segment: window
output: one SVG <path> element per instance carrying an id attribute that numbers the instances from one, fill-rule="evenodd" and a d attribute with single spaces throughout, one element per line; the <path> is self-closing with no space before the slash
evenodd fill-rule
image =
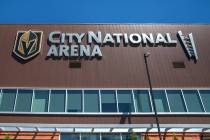
<path id="1" fill-rule="evenodd" d="M 135 139 L 136 140 L 140 140 L 141 138 L 139 133 L 137 134 L 127 133 L 123 133 L 122 136 L 122 140 L 131 140 Z M 132 137 L 133 137 L 133 138 L 132 139 Z"/>
<path id="2" fill-rule="evenodd" d="M 1 105 L 3 93 L 1 92 L 1 88 L 0 91 L 0 107 Z"/>
<path id="3" fill-rule="evenodd" d="M 118 90 L 118 102 L 119 112 L 134 112 L 134 108 L 132 96 L 132 91 L 130 90 Z"/>
<path id="4" fill-rule="evenodd" d="M 165 91 L 163 90 L 153 90 L 154 101 L 155 103 L 157 112 L 169 112 L 169 108 L 167 102 L 166 96 L 165 95 Z"/>
<path id="5" fill-rule="evenodd" d="M 181 90 L 167 90 L 167 93 L 170 106 L 172 112 L 186 112 L 186 107 L 185 109 L 184 101 L 183 99 Z"/>
<path id="6" fill-rule="evenodd" d="M 115 90 L 101 90 L 101 100 L 102 112 L 117 112 L 117 108 L 116 99 Z"/>
<path id="7" fill-rule="evenodd" d="M 203 111 L 200 99 L 199 98 L 198 92 L 195 90 L 183 90 L 183 92 L 186 102 L 188 109 L 189 112 L 203 112 Z"/>
<path id="8" fill-rule="evenodd" d="M 67 108 L 67 112 L 82 112 L 82 90 L 68 90 L 68 99 Z"/>
<path id="9" fill-rule="evenodd" d="M 64 90 L 53 90 L 51 91 L 50 104 L 50 110 L 48 111 L 53 112 L 65 112 L 65 97 L 66 91 Z"/>
<path id="10" fill-rule="evenodd" d="M 100 140 L 100 134 L 81 134 L 81 140 Z"/>
<path id="11" fill-rule="evenodd" d="M 204 133 L 205 134 L 201 135 L 201 140 L 210 140 L 210 136 L 209 135 Z"/>
<path id="12" fill-rule="evenodd" d="M 80 135 L 78 134 L 61 134 L 61 140 L 80 140 Z"/>
<path id="13" fill-rule="evenodd" d="M 35 94 L 33 100 L 32 112 L 48 112 L 48 107 L 49 95 L 49 91 L 47 90 L 35 90 Z"/>
<path id="14" fill-rule="evenodd" d="M 121 134 L 101 134 L 101 140 L 121 140 L 120 135 Z"/>
<path id="15" fill-rule="evenodd" d="M 210 112 L 210 90 L 201 90 L 199 91 L 204 105 L 207 112 Z"/>
<path id="16" fill-rule="evenodd" d="M 2 89 L 2 94 L 1 98 L 0 111 L 6 111 L 4 112 L 9 111 L 9 112 L 13 111 L 14 107 L 15 101 L 17 90 L 15 89 Z"/>
<path id="17" fill-rule="evenodd" d="M 84 112 L 99 112 L 99 93 L 98 95 L 99 91 L 97 90 L 85 90 L 84 93 Z"/>
<path id="18" fill-rule="evenodd" d="M 21 89 L 19 90 L 18 91 L 16 102 L 16 104 L 15 111 L 20 112 L 30 112 L 31 110 L 31 105 L 33 93 L 33 90 L 25 90 Z"/>
<path id="19" fill-rule="evenodd" d="M 151 106 L 149 96 L 148 90 L 134 90 L 134 94 L 136 106 L 137 112 L 151 112 Z"/>
<path id="20" fill-rule="evenodd" d="M 35 90 L 31 89 L 11 89 L 0 89 L 0 112 L 65 112 L 101 112 L 105 113 L 107 112 L 111 113 L 120 112 L 126 113 L 131 112 L 152 112 L 152 108 L 149 90 L 144 90 L 136 89 L 132 90 L 128 89 L 121 89 L 117 90 L 113 89 L 92 89 L 83 90 L 77 89 L 73 90 L 57 89 L 50 90 L 44 89 L 39 89 Z M 210 89 L 199 89 L 199 93 L 196 89 L 183 90 L 179 89 L 169 89 L 163 90 L 155 89 L 152 93 L 154 97 L 154 101 L 158 112 L 188 112 L 204 112 L 204 107 L 206 112 L 210 112 Z"/>

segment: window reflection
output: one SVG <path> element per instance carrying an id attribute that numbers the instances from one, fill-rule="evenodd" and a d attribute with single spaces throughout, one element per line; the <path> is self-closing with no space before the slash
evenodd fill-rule
<path id="1" fill-rule="evenodd" d="M 101 100 L 102 112 L 117 112 L 117 106 L 116 99 L 115 90 L 101 90 Z"/>
<path id="2" fill-rule="evenodd" d="M 99 112 L 99 91 L 97 90 L 85 90 L 84 93 L 84 111 L 87 112 Z"/>
<path id="3" fill-rule="evenodd" d="M 67 112 L 82 112 L 82 90 L 68 90 L 68 98 L 67 102 L 68 100 L 67 107 Z"/>
<path id="4" fill-rule="evenodd" d="M 196 90 L 183 90 L 183 92 L 186 102 L 188 109 L 189 112 L 203 112 L 201 101 L 200 101 L 198 93 Z"/>
<path id="5" fill-rule="evenodd" d="M 33 93 L 33 90 L 18 90 L 17 98 L 16 100 L 16 104 L 15 111 L 20 112 L 30 112 L 31 110 L 31 105 Z"/>
<path id="6" fill-rule="evenodd" d="M 35 94 L 33 100 L 32 112 L 47 112 L 48 110 L 49 93 L 49 91 L 47 90 L 35 90 Z"/>
<path id="7" fill-rule="evenodd" d="M 148 90 L 134 90 L 135 101 L 137 109 L 137 112 L 151 112 L 151 106 L 149 96 Z"/>
<path id="8" fill-rule="evenodd" d="M 64 90 L 53 90 L 51 91 L 50 104 L 50 112 L 65 112 L 65 95 L 66 91 Z"/>
<path id="9" fill-rule="evenodd" d="M 168 106 L 166 97 L 165 92 L 164 90 L 154 90 L 153 92 L 155 104 L 156 106 L 157 112 L 169 112 L 169 107 Z"/>
<path id="10" fill-rule="evenodd" d="M 200 94 L 204 105 L 205 106 L 205 110 L 208 112 L 210 112 L 210 90 L 200 90 Z"/>
<path id="11" fill-rule="evenodd" d="M 167 93 L 170 106 L 172 112 L 186 112 L 186 107 L 185 109 L 184 101 L 183 99 L 181 90 L 167 90 Z"/>
<path id="12" fill-rule="evenodd" d="M 134 108 L 132 96 L 132 91 L 130 90 L 118 90 L 118 102 L 119 112 L 134 112 Z"/>
<path id="13" fill-rule="evenodd" d="M 17 90 L 15 89 L 2 89 L 2 95 L 1 100 L 0 111 L 3 111 L 8 112 L 6 111 L 10 112 L 13 111 L 14 107 L 15 101 Z"/>

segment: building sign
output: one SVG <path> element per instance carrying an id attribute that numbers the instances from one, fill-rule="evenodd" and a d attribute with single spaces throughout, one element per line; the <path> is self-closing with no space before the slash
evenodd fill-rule
<path id="1" fill-rule="evenodd" d="M 184 36 L 181 31 L 178 31 L 178 36 L 184 49 L 184 50 L 186 53 L 189 59 L 194 59 L 196 62 L 198 59 L 198 57 L 194 41 L 192 33 L 191 32 L 188 36 Z"/>
<path id="2" fill-rule="evenodd" d="M 53 31 L 49 33 L 48 40 L 49 49 L 48 50 L 47 57 L 52 58 L 58 58 L 65 57 L 70 58 L 75 57 L 84 58 L 82 57 L 88 58 L 92 60 L 92 58 L 101 58 L 103 55 L 101 48 L 106 45 L 114 47 L 141 47 L 148 46 L 155 47 L 162 46 L 167 47 L 176 46 L 178 40 L 172 37 L 170 33 L 163 33 L 165 34 L 159 33 L 154 34 L 152 33 L 129 33 L 131 34 L 123 33 L 106 33 L 104 34 L 100 31 L 94 32 L 90 31 L 83 33 L 75 33 L 67 32 Z M 15 45 L 13 51 L 14 54 L 24 60 L 27 60 L 35 56 L 40 52 L 41 46 L 41 41 L 42 31 L 18 31 Z M 187 36 L 184 36 L 181 31 L 178 31 L 177 35 L 189 59 L 197 60 L 198 58 L 193 38 L 192 33 Z"/>
<path id="3" fill-rule="evenodd" d="M 28 60 L 32 58 L 38 54 L 40 53 L 41 49 L 42 33 L 43 35 L 42 31 L 32 31 L 28 30 L 30 31 L 18 31 L 17 34 L 14 47 L 13 49 L 13 53 L 18 57 L 24 60 Z"/>

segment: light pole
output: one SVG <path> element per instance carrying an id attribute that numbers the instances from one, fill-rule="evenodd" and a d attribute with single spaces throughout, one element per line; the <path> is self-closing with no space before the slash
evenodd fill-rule
<path id="1" fill-rule="evenodd" d="M 147 77 L 148 79 L 150 92 L 153 106 L 153 108 L 155 115 L 156 122 L 158 130 L 159 138 L 161 140 L 162 140 L 160 129 L 159 123 L 159 119 L 158 116 L 155 102 L 153 92 L 151 80 L 149 69 L 148 65 L 148 61 L 147 58 L 151 55 L 149 54 L 151 53 L 147 52 L 145 53 L 144 54 L 144 58 L 146 69 Z"/>

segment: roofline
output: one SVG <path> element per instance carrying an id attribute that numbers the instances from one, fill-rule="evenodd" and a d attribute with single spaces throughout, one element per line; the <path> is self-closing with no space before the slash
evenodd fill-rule
<path id="1" fill-rule="evenodd" d="M 81 22 L 73 22 L 71 23 L 0 23 L 0 25 L 155 25 L 153 24 L 158 25 L 210 25 L 210 23 L 178 23 L 180 22 L 174 23 L 166 23 L 168 22 L 164 23 L 165 22 L 161 23 L 137 23 L 133 22 L 129 23 L 119 22 L 114 23 L 108 22 L 107 23 L 105 22 L 100 23 L 99 21 L 99 23 L 95 22 L 86 22 L 88 23 L 84 22 L 85 23 Z"/>

